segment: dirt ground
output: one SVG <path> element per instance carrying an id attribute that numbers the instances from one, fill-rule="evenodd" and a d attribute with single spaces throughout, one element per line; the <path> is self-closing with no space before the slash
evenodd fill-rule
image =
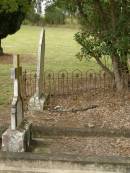
<path id="1" fill-rule="evenodd" d="M 33 125 L 45 126 L 49 127 L 70 128 L 80 128 L 84 129 L 87 128 L 91 128 L 112 129 L 130 129 L 130 105 L 129 92 L 123 99 L 121 97 L 117 97 L 117 95 L 109 95 L 111 94 L 101 95 L 96 99 L 90 102 L 98 107 L 83 111 L 79 111 L 75 112 L 71 110 L 77 109 L 80 110 L 80 108 L 89 107 L 90 103 L 88 105 L 88 100 L 82 100 L 82 104 L 75 104 L 75 106 L 71 105 L 69 109 L 68 103 L 73 103 L 66 99 L 61 101 L 57 99 L 57 106 L 50 110 L 46 110 L 42 113 L 38 112 L 29 112 L 26 116 L 28 119 L 33 121 Z M 121 156 L 123 157 L 130 156 L 130 139 L 123 137 L 92 137 L 94 136 L 88 137 L 69 137 L 61 136 L 53 137 L 44 137 L 43 141 L 38 142 L 33 152 L 40 153 L 64 153 L 80 155 L 84 156 L 91 156 L 95 155 L 102 156 Z M 58 105 L 58 110 L 57 108 Z"/>
<path id="2" fill-rule="evenodd" d="M 33 121 L 33 124 L 38 125 L 44 125 L 50 127 L 59 127 L 84 128 L 88 127 L 93 128 L 124 129 L 130 129 L 130 99 L 129 97 L 130 93 L 127 93 L 125 97 L 123 99 L 119 97 L 116 96 L 118 95 L 113 96 L 109 94 L 103 95 L 98 96 L 97 98 L 95 97 L 89 103 L 88 99 L 84 96 L 80 98 L 78 103 L 75 100 L 73 101 L 68 98 L 68 99 L 57 100 L 57 102 L 54 107 L 50 110 L 44 110 L 43 113 L 39 112 L 28 112 L 26 116 L 27 116 L 27 118 Z M 96 105 L 96 107 L 91 109 L 91 105 Z M 86 110 L 83 109 L 85 108 L 89 108 L 90 106 L 90 109 Z M 75 110 L 80 110 L 78 111 L 73 111 Z"/>
<path id="3" fill-rule="evenodd" d="M 21 63 L 30 64 L 36 64 L 36 59 L 37 61 L 36 57 L 30 54 L 21 54 L 20 57 L 20 61 Z M 0 64 L 13 64 L 13 55 L 11 54 L 5 54 L 1 56 L 0 57 Z"/>
<path id="4" fill-rule="evenodd" d="M 12 54 L 5 54 L 1 56 L 0 57 L 0 64 L 12 64 L 13 62 L 13 58 Z"/>
<path id="5" fill-rule="evenodd" d="M 90 102 L 96 106 L 98 107 L 83 111 L 79 108 L 89 107 L 91 103 L 87 101 L 80 99 L 83 103 L 81 104 L 75 102 L 75 106 L 69 106 L 72 100 L 63 100 L 59 101 L 57 98 L 57 106 L 50 110 L 45 110 L 42 112 L 26 112 L 25 117 L 31 121 L 32 121 L 33 125 L 40 126 L 52 127 L 67 128 L 79 128 L 83 129 L 88 128 L 98 128 L 105 129 L 103 128 L 112 129 L 130 129 L 130 105 L 129 92 L 123 99 L 123 100 L 119 97 L 106 94 L 106 96 L 102 95 L 96 99 Z M 44 138 L 44 140 L 34 144 L 34 148 L 33 152 L 36 153 L 68 153 L 86 156 L 92 155 L 109 156 L 130 156 L 130 138 L 118 137 L 74 137 L 76 136 L 68 137 L 62 136 L 56 137 L 50 136 Z M 0 123 L 1 125 L 10 123 L 10 106 L 8 109 L 2 108 L 0 112 Z M 80 111 L 75 112 L 71 110 L 77 109 Z"/>

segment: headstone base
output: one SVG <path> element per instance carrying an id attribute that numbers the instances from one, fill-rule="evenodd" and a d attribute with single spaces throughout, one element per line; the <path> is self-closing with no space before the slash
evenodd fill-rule
<path id="1" fill-rule="evenodd" d="M 43 94 L 40 98 L 36 95 L 35 94 L 32 98 L 31 96 L 31 100 L 30 98 L 28 109 L 31 111 L 41 111 L 42 113 L 46 99 L 46 98 Z"/>
<path id="2" fill-rule="evenodd" d="M 11 152 L 24 152 L 28 151 L 30 146 L 31 140 L 31 123 L 30 123 L 25 120 L 21 123 L 20 127 L 15 130 L 11 130 L 10 128 L 5 131 L 2 136 L 2 151 Z"/>

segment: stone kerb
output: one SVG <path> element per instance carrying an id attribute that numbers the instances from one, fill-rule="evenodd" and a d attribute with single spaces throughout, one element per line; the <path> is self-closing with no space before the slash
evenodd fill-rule
<path id="1" fill-rule="evenodd" d="M 43 85 L 44 69 L 44 65 L 45 49 L 45 31 L 43 28 L 40 35 L 40 38 L 38 52 L 37 67 L 37 72 L 36 87 L 36 92 L 34 96 L 32 96 L 29 102 L 29 110 L 36 111 L 43 111 L 43 109 L 45 101 L 45 97 L 43 89 Z"/>
<path id="2" fill-rule="evenodd" d="M 25 120 L 24 121 L 24 116 L 23 101 L 21 93 L 22 93 L 22 79 L 21 81 L 22 73 L 22 67 L 20 67 L 19 56 L 14 55 L 13 60 L 14 67 L 15 68 L 11 69 L 11 77 L 13 80 L 14 86 L 14 90 L 12 103 L 11 108 L 11 126 L 3 133 L 2 138 L 2 151 L 15 152 L 25 152 L 30 145 L 31 135 L 31 123 Z"/>

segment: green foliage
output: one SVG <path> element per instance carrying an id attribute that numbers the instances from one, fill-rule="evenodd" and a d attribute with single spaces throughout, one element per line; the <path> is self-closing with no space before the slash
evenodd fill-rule
<path id="1" fill-rule="evenodd" d="M 5 13 L 12 12 L 16 12 L 20 7 L 25 14 L 30 6 L 30 4 L 31 0 L 21 0 L 23 1 L 19 0 L 0 0 L 0 12 L 7 12 Z"/>
<path id="2" fill-rule="evenodd" d="M 23 1 L 19 0 L 0 0 L 0 39 L 1 39 L 5 37 L 9 34 L 13 34 L 19 29 L 20 29 L 21 24 L 25 17 L 27 12 L 28 11 L 31 4 L 32 0 L 21 0 Z"/>
<path id="3" fill-rule="evenodd" d="M 81 49 L 81 53 L 78 53 L 77 55 L 80 60 L 84 57 L 88 58 L 95 57 L 100 57 L 108 55 L 110 55 L 110 53 L 111 53 L 109 48 L 105 42 L 100 42 L 99 38 L 98 37 L 96 38 L 91 35 L 90 35 L 86 33 L 82 33 L 78 32 L 79 33 L 75 34 L 75 38 L 78 43 L 82 46 Z"/>
<path id="4" fill-rule="evenodd" d="M 77 56 L 81 61 L 84 57 L 95 58 L 96 61 L 102 68 L 104 70 L 115 79 L 115 85 L 118 91 L 124 90 L 124 88 L 127 88 L 127 84 L 124 73 L 127 75 L 129 71 L 128 66 L 128 58 L 130 41 L 129 34 L 129 28 L 130 20 L 129 15 L 130 17 L 129 9 L 130 3 L 129 5 L 129 0 L 69 0 L 71 1 L 65 0 L 54 0 L 55 3 L 66 2 L 71 6 L 75 6 L 76 10 L 76 16 L 78 16 L 79 21 L 81 25 L 81 31 L 74 36 L 76 40 L 81 46 L 81 50 Z M 108 57 L 112 63 L 113 71 L 108 67 L 104 64 L 102 60 L 104 57 Z"/>
<path id="5" fill-rule="evenodd" d="M 128 4 L 126 0 L 122 1 L 121 0 L 115 1 L 100 0 L 96 1 L 90 0 L 88 1 L 83 1 L 83 3 L 78 3 L 74 5 L 76 5 L 79 12 L 79 20 L 81 24 L 82 28 L 82 32 L 76 34 L 75 37 L 76 41 L 82 46 L 81 53 L 78 55 L 84 56 L 89 55 L 89 57 L 102 57 L 102 55 L 108 55 L 111 57 L 114 55 L 118 58 L 123 60 L 125 54 L 127 56 L 130 42 L 128 30 L 129 22 L 128 8 Z"/>
<path id="6" fill-rule="evenodd" d="M 61 9 L 56 6 L 54 5 L 56 4 L 52 4 L 48 6 L 47 6 L 45 10 L 45 22 L 48 24 L 57 24 L 55 25 L 60 24 L 65 24 L 65 14 L 64 14 L 62 9 Z"/>
<path id="7" fill-rule="evenodd" d="M 55 0 L 57 1 L 54 0 L 55 5 L 60 8 L 65 12 L 66 12 L 67 15 L 71 16 L 75 16 L 76 12 L 76 6 L 74 4 L 72 0 Z"/>
<path id="8" fill-rule="evenodd" d="M 130 45 L 129 40 L 130 41 L 128 32 L 129 28 L 128 29 L 129 23 L 129 7 L 128 0 L 96 0 L 85 0 L 81 1 L 77 0 L 54 0 L 54 3 L 59 4 L 61 5 L 59 6 L 64 6 L 67 10 L 71 11 L 75 11 L 77 15 L 82 28 L 81 32 L 77 33 L 75 36 L 76 41 L 82 46 L 80 55 L 81 55 L 81 59 L 84 56 L 90 57 L 97 56 L 102 57 L 102 55 L 107 55 L 111 56 L 114 54 L 120 59 L 124 58 L 123 54 L 128 55 L 129 43 Z"/>

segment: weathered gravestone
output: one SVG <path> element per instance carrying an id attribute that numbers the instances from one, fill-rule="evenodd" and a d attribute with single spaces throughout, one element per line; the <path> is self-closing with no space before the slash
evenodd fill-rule
<path id="1" fill-rule="evenodd" d="M 36 92 L 34 96 L 32 97 L 31 98 L 29 104 L 29 110 L 43 111 L 43 109 L 45 101 L 45 97 L 44 93 L 45 94 L 43 90 L 43 84 L 44 80 L 43 82 L 44 74 L 44 65 L 45 49 L 45 31 L 43 28 L 40 35 L 40 38 L 38 52 L 38 56 L 37 69 L 37 73 L 36 88 Z"/>
<path id="2" fill-rule="evenodd" d="M 2 138 L 2 149 L 3 151 L 16 152 L 25 152 L 29 146 L 30 145 L 31 135 L 31 123 L 27 122 L 24 118 L 23 101 L 21 91 L 23 90 L 21 89 L 22 83 L 22 67 L 20 67 L 19 58 L 20 57 L 15 55 L 13 58 L 14 69 L 11 69 L 11 78 L 13 79 L 14 83 L 14 93 L 11 108 L 11 127 L 9 128 L 3 133 Z"/>
<path id="3" fill-rule="evenodd" d="M 14 92 L 12 104 L 11 113 L 11 128 L 12 130 L 16 130 L 17 126 L 19 126 L 21 123 L 24 117 L 23 108 L 23 103 L 21 93 L 21 82 L 22 72 L 22 68 L 19 63 L 19 57 L 15 56 L 14 57 L 13 61 L 14 59 L 13 65 L 14 63 L 14 67 L 15 68 L 11 69 L 11 79 L 15 80 L 14 81 Z"/>

